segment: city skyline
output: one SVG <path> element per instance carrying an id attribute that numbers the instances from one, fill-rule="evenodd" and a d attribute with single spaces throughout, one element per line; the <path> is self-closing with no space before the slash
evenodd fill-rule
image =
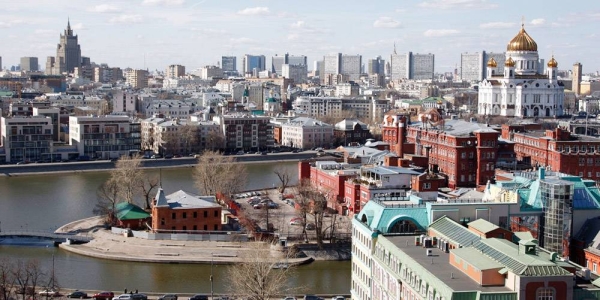
<path id="1" fill-rule="evenodd" d="M 524 27 L 538 44 L 540 57 L 548 61 L 553 53 L 561 69 L 571 69 L 575 62 L 583 63 L 583 73 L 600 71 L 600 63 L 593 60 L 600 43 L 593 29 L 600 21 L 600 5 L 596 3 L 570 3 L 567 9 L 557 9 L 559 1 L 530 1 L 526 2 L 470 0 L 381 1 L 378 6 L 359 6 L 357 1 L 304 1 L 302 5 L 266 0 L 258 0 L 224 4 L 220 2 L 208 0 L 190 0 L 86 1 L 86 5 L 74 6 L 72 2 L 60 0 L 50 3 L 27 0 L 5 4 L 0 30 L 8 41 L 0 54 L 5 68 L 18 64 L 21 57 L 37 57 L 41 63 L 55 54 L 58 38 L 70 18 L 72 30 L 79 38 L 82 56 L 90 57 L 94 63 L 107 63 L 111 66 L 164 71 L 165 67 L 172 64 L 182 64 L 190 71 L 206 65 L 216 65 L 223 56 L 232 55 L 238 57 L 238 71 L 242 69 L 239 63 L 244 54 L 265 55 L 269 64 L 274 54 L 307 55 L 310 70 L 314 61 L 323 59 L 324 55 L 340 52 L 351 55 L 361 54 L 363 63 L 380 55 L 387 61 L 396 44 L 397 53 L 435 54 L 435 73 L 450 72 L 456 67 L 460 68 L 460 54 L 467 52 L 505 52 L 508 41 L 519 31 L 524 12 Z"/>

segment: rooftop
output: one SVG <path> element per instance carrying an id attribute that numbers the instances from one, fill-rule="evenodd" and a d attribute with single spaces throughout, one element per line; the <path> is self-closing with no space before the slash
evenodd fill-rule
<path id="1" fill-rule="evenodd" d="M 428 122 L 424 123 L 420 122 L 411 123 L 409 126 L 411 127 L 428 128 L 432 130 L 438 130 L 442 131 L 448 135 L 455 136 L 472 136 L 474 132 L 488 132 L 499 133 L 498 131 L 493 129 L 486 124 L 483 124 L 475 122 L 470 122 L 462 120 L 449 119 L 445 119 L 444 121 L 434 126 L 434 125 Z"/>
<path id="2" fill-rule="evenodd" d="M 505 286 L 482 286 L 473 280 L 449 263 L 449 254 L 437 248 L 427 248 L 432 250 L 432 256 L 427 256 L 424 247 L 414 245 L 415 236 L 384 236 L 387 239 L 424 269 L 437 278 L 454 291 L 470 291 L 493 292 L 513 292 Z"/>

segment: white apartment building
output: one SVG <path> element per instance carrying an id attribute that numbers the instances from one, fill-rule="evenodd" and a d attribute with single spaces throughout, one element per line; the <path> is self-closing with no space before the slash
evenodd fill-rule
<path id="1" fill-rule="evenodd" d="M 96 114 L 101 114 L 105 112 L 108 108 L 108 104 L 107 100 L 100 98 L 96 96 L 74 95 L 70 95 L 59 93 L 49 93 L 44 95 L 41 99 L 49 100 L 52 106 L 65 107 L 88 107 L 95 111 Z"/>
<path id="2" fill-rule="evenodd" d="M 123 155 L 127 155 L 132 151 L 139 151 L 141 148 L 141 143 L 140 124 L 133 122 L 128 116 L 118 115 L 109 115 L 105 116 L 69 116 L 69 144 L 76 147 L 80 156 L 84 155 L 89 157 L 102 159 L 117 158 Z"/>
<path id="3" fill-rule="evenodd" d="M 325 75 L 326 74 L 340 74 L 341 70 L 341 53 L 335 53 L 337 54 L 326 55 L 324 56 L 323 63 L 323 68 L 321 71 L 321 76 Z"/>
<path id="4" fill-rule="evenodd" d="M 357 118 L 368 118 L 375 121 L 381 120 L 384 114 L 392 108 L 391 102 L 387 100 L 383 100 L 359 98 L 350 98 L 346 99 L 334 97 L 298 97 L 293 104 L 293 108 L 298 115 L 304 115 L 308 117 L 315 118 L 324 116 L 328 116 L 336 118 L 342 117 L 343 111 L 352 111 Z"/>
<path id="5" fill-rule="evenodd" d="M 307 76 L 307 66 L 305 65 L 301 65 L 283 64 L 282 67 L 282 77 L 291 79 L 293 80 L 295 84 L 300 84 L 306 82 Z"/>
<path id="6" fill-rule="evenodd" d="M 113 98 L 113 113 L 121 113 L 123 112 L 131 114 L 135 113 L 138 110 L 136 109 L 138 100 L 137 94 L 127 91 L 119 90 L 114 93 Z"/>
<path id="7" fill-rule="evenodd" d="M 311 118 L 300 117 L 294 119 L 287 123 L 282 124 L 282 138 L 281 143 L 287 146 L 305 149 L 309 149 L 315 147 L 319 147 L 330 146 L 333 140 L 333 132 L 334 126 Z"/>
<path id="8" fill-rule="evenodd" d="M 223 71 L 220 67 L 214 66 L 206 66 L 201 69 L 201 73 L 200 75 L 201 79 L 202 79 L 206 80 L 214 78 L 223 78 Z"/>
<path id="9" fill-rule="evenodd" d="M 2 143 L 5 153 L 5 161 L 8 163 L 26 162 L 30 162 L 42 160 L 50 160 L 51 146 L 53 140 L 54 128 L 51 118 L 46 116 L 34 116 L 25 117 L 14 117 L 10 118 L 0 117 L 1 125 L 1 133 Z"/>
<path id="10" fill-rule="evenodd" d="M 434 70 L 435 65 L 434 64 L 435 59 L 434 54 L 414 54 L 411 52 L 404 54 L 397 54 L 395 53 L 391 55 L 391 80 L 396 81 L 405 79 L 424 80 L 433 80 Z"/>
<path id="11" fill-rule="evenodd" d="M 170 117 L 187 118 L 194 110 L 193 104 L 186 102 L 178 100 L 155 100 L 143 105 L 141 113 L 147 117 L 149 117 L 157 115 L 161 115 Z"/>
<path id="12" fill-rule="evenodd" d="M 360 87 L 359 85 L 353 82 L 352 83 L 348 82 L 349 83 L 340 83 L 335 86 L 335 95 L 336 97 L 349 96 L 357 96 L 359 95 Z"/>

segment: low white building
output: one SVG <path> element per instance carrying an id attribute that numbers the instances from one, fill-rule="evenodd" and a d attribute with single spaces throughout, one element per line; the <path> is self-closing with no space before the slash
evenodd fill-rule
<path id="1" fill-rule="evenodd" d="M 131 120 L 128 116 L 118 115 L 109 115 L 105 116 L 69 116 L 69 144 L 76 147 L 80 156 L 87 156 L 102 159 L 117 158 L 123 155 L 127 155 L 132 151 L 139 151 L 141 148 L 141 143 L 140 124 Z"/>
<path id="2" fill-rule="evenodd" d="M 156 100 L 144 105 L 142 109 L 141 113 L 147 117 L 158 115 L 183 118 L 187 118 L 193 110 L 192 104 L 183 101 L 177 100 Z"/>
<path id="3" fill-rule="evenodd" d="M 333 140 L 333 131 L 334 127 L 332 125 L 313 119 L 304 117 L 300 117 L 294 119 L 287 123 L 282 124 L 281 128 L 282 134 L 281 144 L 287 146 L 305 149 L 309 149 L 315 147 L 329 147 Z"/>

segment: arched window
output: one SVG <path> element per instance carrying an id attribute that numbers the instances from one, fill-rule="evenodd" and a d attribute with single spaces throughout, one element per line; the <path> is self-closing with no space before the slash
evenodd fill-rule
<path id="1" fill-rule="evenodd" d="M 553 288 L 549 288 L 541 287 L 543 288 L 538 288 L 536 294 L 536 300 L 555 300 L 555 289 Z"/>

